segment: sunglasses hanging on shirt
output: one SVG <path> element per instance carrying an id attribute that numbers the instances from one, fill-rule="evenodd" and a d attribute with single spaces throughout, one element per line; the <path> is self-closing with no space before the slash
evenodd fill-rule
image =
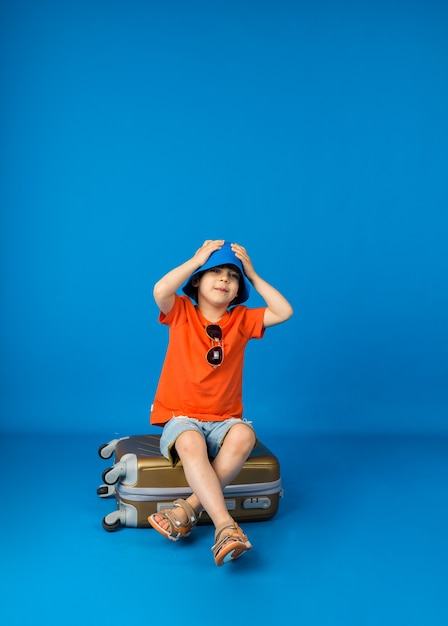
<path id="1" fill-rule="evenodd" d="M 206 355 L 206 359 L 208 363 L 214 367 L 218 367 L 222 364 L 224 356 L 222 340 L 222 330 L 220 326 L 216 324 L 210 324 L 205 328 L 205 332 L 212 341 L 212 347 L 207 351 Z"/>

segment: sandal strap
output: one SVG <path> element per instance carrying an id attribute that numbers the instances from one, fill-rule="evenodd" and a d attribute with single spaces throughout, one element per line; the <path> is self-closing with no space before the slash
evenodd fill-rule
<path id="1" fill-rule="evenodd" d="M 170 537 L 178 539 L 182 536 L 188 536 L 197 524 L 199 517 L 189 503 L 181 499 L 179 499 L 173 502 L 173 507 L 168 509 L 164 509 L 156 513 L 170 524 L 170 530 L 168 534 Z M 175 508 L 181 508 L 187 516 L 187 522 L 178 519 L 175 512 Z"/>
<path id="2" fill-rule="evenodd" d="M 247 537 L 237 523 L 235 521 L 230 524 L 226 524 L 217 528 L 215 535 L 215 543 L 212 547 L 212 551 L 216 555 L 223 546 L 230 539 L 240 542 L 245 544 L 247 541 Z"/>
<path id="3" fill-rule="evenodd" d="M 178 520 L 175 522 L 176 526 L 183 526 L 183 527 L 191 525 L 191 528 L 194 528 L 198 522 L 199 516 L 191 505 L 185 500 L 181 499 L 178 499 L 173 502 L 173 508 L 182 508 L 186 514 L 188 519 L 187 525 L 180 522 Z"/>

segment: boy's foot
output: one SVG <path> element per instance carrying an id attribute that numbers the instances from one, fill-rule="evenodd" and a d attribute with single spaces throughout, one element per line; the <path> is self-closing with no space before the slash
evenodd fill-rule
<path id="1" fill-rule="evenodd" d="M 216 565 L 220 566 L 241 556 L 243 553 L 252 548 L 252 546 L 247 537 L 237 523 L 234 520 L 232 524 L 227 524 L 216 529 L 215 539 L 215 543 L 212 548 Z"/>
<path id="2" fill-rule="evenodd" d="M 172 509 L 164 509 L 149 516 L 148 520 L 151 526 L 161 534 L 172 541 L 176 541 L 181 538 L 188 537 L 197 524 L 198 520 L 200 516 L 186 500 L 178 499 L 174 501 Z"/>

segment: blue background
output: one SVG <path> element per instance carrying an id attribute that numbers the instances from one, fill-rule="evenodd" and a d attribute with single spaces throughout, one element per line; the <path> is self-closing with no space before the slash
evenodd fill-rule
<path id="1" fill-rule="evenodd" d="M 245 384 L 245 410 L 264 428 L 316 431 L 446 431 L 448 410 L 448 268 L 447 241 L 448 85 L 448 10 L 444 2 L 197 2 L 19 2 L 1 8 L 2 103 L 1 108 L 2 181 L 1 202 L 1 368 L 2 429 L 9 431 L 135 431 L 145 428 L 166 345 L 166 331 L 158 326 L 151 286 L 163 273 L 189 257 L 206 238 L 224 238 L 245 244 L 259 273 L 285 293 L 296 309 L 293 319 L 248 348 Z"/>
<path id="2" fill-rule="evenodd" d="M 0 4 L 0 134 L 1 184 L 0 430 L 4 476 L 0 542 L 2 558 L 0 619 L 11 626 L 29 623 L 92 625 L 105 620 L 187 620 L 184 607 L 198 599 L 190 614 L 194 621 L 224 614 L 235 624 L 276 621 L 282 609 L 306 626 L 446 626 L 448 439 L 448 254 L 448 5 L 440 0 L 296 1 L 215 1 L 17 0 Z M 192 544 L 169 544 L 155 533 L 129 529 L 105 534 L 100 521 L 114 506 L 98 499 L 95 492 L 105 466 L 95 449 L 110 438 L 148 431 L 148 416 L 167 342 L 166 329 L 159 325 L 151 287 L 162 274 L 186 259 L 208 238 L 224 238 L 245 245 L 258 272 L 287 296 L 295 310 L 294 318 L 248 345 L 244 384 L 246 418 L 253 419 L 260 437 L 280 457 L 285 493 L 278 515 L 268 524 L 246 524 L 255 549 L 234 567 L 215 568 L 210 551 L 211 529 L 198 529 Z M 248 305 L 262 304 L 254 292 Z"/>

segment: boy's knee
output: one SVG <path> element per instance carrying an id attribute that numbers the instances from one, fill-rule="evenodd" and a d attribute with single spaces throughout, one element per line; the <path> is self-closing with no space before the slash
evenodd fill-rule
<path id="1" fill-rule="evenodd" d="M 177 438 L 175 444 L 176 449 L 179 455 L 197 453 L 206 450 L 206 446 L 204 438 L 198 431 L 188 430 L 181 433 Z"/>
<path id="2" fill-rule="evenodd" d="M 254 430 L 249 426 L 243 423 L 237 424 L 231 427 L 226 437 L 231 442 L 239 446 L 241 446 L 251 450 L 254 446 L 256 442 L 256 436 Z"/>

